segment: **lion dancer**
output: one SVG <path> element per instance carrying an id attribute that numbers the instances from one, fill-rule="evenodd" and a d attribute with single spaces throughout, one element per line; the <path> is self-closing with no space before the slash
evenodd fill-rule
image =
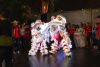
<path id="1" fill-rule="evenodd" d="M 53 54 L 55 54 L 57 52 L 58 48 L 59 41 L 57 40 L 59 39 L 58 32 L 59 34 L 58 30 L 58 26 L 56 24 L 52 24 L 54 23 L 54 20 L 56 20 L 56 17 L 52 16 L 51 18 L 51 22 L 49 22 L 50 26 L 50 31 L 51 41 L 53 41 L 53 43 L 51 45 L 51 50 L 49 52 Z"/>
<path id="2" fill-rule="evenodd" d="M 32 28 L 31 33 L 32 36 L 31 43 L 32 41 L 31 45 L 32 43 L 31 48 L 29 52 L 29 55 L 37 55 L 35 54 L 39 51 L 37 50 L 40 50 L 40 52 L 43 56 L 44 55 L 48 54 L 46 43 L 46 40 L 43 36 L 41 30 L 43 29 L 41 27 L 43 26 L 43 22 L 42 24 L 40 20 L 37 20 L 35 24 L 33 22 L 31 25 Z"/>
<path id="3" fill-rule="evenodd" d="M 60 43 L 61 47 L 62 47 L 65 54 L 69 57 L 71 56 L 71 50 L 70 49 L 72 48 L 71 41 L 69 37 L 68 32 L 67 33 L 64 25 L 61 25 L 60 28 L 60 34 L 62 38 L 61 42 Z"/>
<path id="4" fill-rule="evenodd" d="M 49 52 L 55 54 L 57 51 L 58 50 L 60 41 L 59 36 L 58 34 L 60 33 L 58 31 L 54 33 L 52 31 L 51 37 L 51 41 L 54 41 L 51 46 L 51 51 Z"/>
<path id="5" fill-rule="evenodd" d="M 63 39 L 62 39 L 61 43 L 60 43 L 62 47 L 64 52 L 67 56 L 71 56 L 70 48 L 71 49 L 72 48 L 71 41 L 67 33 L 62 33 L 61 31 L 61 35 Z"/>
<path id="6" fill-rule="evenodd" d="M 51 20 L 50 24 L 51 22 L 50 27 L 50 31 L 51 37 L 51 41 L 55 41 L 54 42 L 53 44 L 52 42 L 51 49 L 50 53 L 55 54 L 56 53 L 59 48 L 60 50 L 60 43 L 62 39 L 61 34 L 60 36 L 59 28 L 58 30 L 59 22 L 58 24 L 56 23 L 60 21 L 57 20 L 57 18 L 53 16 L 52 15 Z"/>
<path id="7" fill-rule="evenodd" d="M 53 41 L 54 39 L 54 43 L 51 45 L 51 49 L 50 53 L 55 54 L 57 51 L 60 45 L 62 47 L 66 55 L 69 56 L 71 55 L 70 49 L 72 46 L 71 47 L 71 42 L 69 37 L 66 33 L 68 32 L 65 31 L 65 27 L 66 19 L 65 18 L 59 15 L 53 20 L 53 24 L 55 24 L 57 25 L 53 25 L 57 27 L 56 28 L 52 26 L 52 28 L 56 29 L 54 33 L 54 31 L 50 34 L 53 34 L 51 36 Z M 58 24 L 56 24 L 56 23 L 57 23 Z"/>

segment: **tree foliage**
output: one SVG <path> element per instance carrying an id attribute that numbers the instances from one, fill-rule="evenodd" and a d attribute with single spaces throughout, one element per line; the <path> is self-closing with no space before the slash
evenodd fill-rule
<path id="1" fill-rule="evenodd" d="M 37 0 L 34 1 L 34 0 L 0 0 L 0 14 L 3 15 L 4 17 L 9 18 L 10 20 L 19 20 L 19 21 L 27 20 L 27 19 L 33 19 L 33 17 L 37 16 L 35 14 L 39 14 L 40 11 L 39 11 L 39 6 L 36 5 L 37 3 L 35 1 L 37 1 Z M 37 8 L 35 9 L 35 8 Z M 35 5 L 35 6 L 34 6 Z M 36 6 L 36 7 L 35 6 Z"/>

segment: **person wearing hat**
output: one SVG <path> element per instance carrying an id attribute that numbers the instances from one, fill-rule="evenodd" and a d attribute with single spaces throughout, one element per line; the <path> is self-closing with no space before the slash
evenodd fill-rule
<path id="1" fill-rule="evenodd" d="M 10 23 L 5 21 L 6 22 L 1 22 L 0 25 L 0 67 L 2 67 L 2 63 L 4 59 L 6 63 L 6 67 L 12 67 L 12 56 L 13 52 L 12 43 L 11 30 L 11 24 Z"/>
<path id="2" fill-rule="evenodd" d="M 20 43 L 21 31 L 20 25 L 18 25 L 18 21 L 14 20 L 16 21 L 13 21 L 14 26 L 13 29 L 14 27 L 13 32 L 13 36 L 14 44 L 14 48 L 15 52 L 13 53 L 19 53 Z"/>

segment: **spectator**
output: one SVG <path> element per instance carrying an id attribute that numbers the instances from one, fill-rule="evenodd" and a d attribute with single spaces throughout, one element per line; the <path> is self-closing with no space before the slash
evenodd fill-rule
<path id="1" fill-rule="evenodd" d="M 12 43 L 11 30 L 11 26 L 9 22 L 1 22 L 0 25 L 0 30 L 1 28 L 0 33 L 0 67 L 2 67 L 2 62 L 4 59 L 6 63 L 6 67 L 12 67 L 12 56 L 13 52 Z"/>
<path id="2" fill-rule="evenodd" d="M 70 38 L 72 42 L 72 48 L 74 49 L 75 48 L 74 37 L 74 28 L 72 26 L 68 29 L 69 35 L 70 33 Z"/>
<path id="3" fill-rule="evenodd" d="M 91 36 L 92 30 L 88 23 L 87 23 L 85 28 L 87 41 L 88 41 L 88 47 L 92 46 L 91 45 L 91 41 L 90 43 L 91 39 Z"/>
<path id="4" fill-rule="evenodd" d="M 20 29 L 20 25 L 18 25 L 18 21 L 13 21 L 15 22 L 14 31 L 14 42 L 15 48 L 15 52 L 19 53 L 20 43 L 20 35 L 21 37 Z"/>
<path id="5" fill-rule="evenodd" d="M 80 48 L 85 47 L 85 42 L 83 34 L 84 32 L 83 28 L 77 28 L 80 26 L 78 26 L 75 31 L 74 36 L 74 41 L 77 48 Z"/>
<path id="6" fill-rule="evenodd" d="M 23 23 L 21 27 L 21 46 L 24 50 L 25 41 L 24 43 L 25 38 L 24 40 L 25 30 L 25 23 Z"/>
<path id="7" fill-rule="evenodd" d="M 98 48 L 100 52 L 100 16 L 96 17 L 96 18 L 99 24 L 97 31 L 97 35 L 98 45 L 99 47 Z"/>
<path id="8" fill-rule="evenodd" d="M 94 49 L 98 49 L 98 44 L 97 41 L 98 43 L 97 36 L 98 23 L 96 23 L 94 28 L 93 35 L 93 45 Z"/>

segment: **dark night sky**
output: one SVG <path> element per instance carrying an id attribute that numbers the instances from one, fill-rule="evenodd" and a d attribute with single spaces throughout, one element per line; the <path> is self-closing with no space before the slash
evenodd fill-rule
<path id="1" fill-rule="evenodd" d="M 55 4 L 55 10 L 64 10 L 64 11 L 68 11 L 68 10 L 78 10 L 78 9 L 82 9 L 82 8 L 100 8 L 100 0 L 53 0 L 56 1 L 54 3 Z M 26 1 L 28 1 L 27 3 L 29 3 L 30 5 L 32 5 L 33 9 L 39 9 L 39 1 L 41 1 L 41 0 L 26 0 Z M 25 1 L 25 0 L 24 0 Z M 29 2 L 30 1 L 30 2 Z"/>
<path id="2" fill-rule="evenodd" d="M 82 8 L 84 3 L 83 0 L 55 0 L 55 9 L 59 9 L 67 11 L 65 10 L 71 10 L 78 9 Z"/>
<path id="3" fill-rule="evenodd" d="M 75 10 L 85 8 L 100 8 L 100 0 L 54 0 L 55 8 L 55 10 L 65 10 L 63 11 L 71 10 Z M 31 8 L 35 11 L 41 10 L 40 9 L 40 5 L 42 0 L 16 0 L 21 2 L 27 4 L 30 6 L 31 6 Z M 9 0 L 11 1 L 5 0 L 0 0 L 0 6 L 1 8 L 3 3 L 4 4 L 6 4 L 6 5 L 3 6 L 6 6 L 3 8 L 6 8 L 7 5 L 7 4 L 5 2 L 10 2 L 15 0 Z"/>
<path id="4" fill-rule="evenodd" d="M 34 12 L 40 13 L 41 1 L 43 0 L 0 0 L 0 13 L 2 14 L 9 15 L 6 17 L 10 16 L 11 17 L 16 17 L 14 18 L 19 17 L 20 19 L 20 14 L 21 16 L 23 12 L 25 12 L 25 10 L 23 10 L 21 6 L 23 5 L 27 5 L 31 8 L 32 12 L 36 13 Z M 55 12 L 58 11 L 63 10 L 63 11 L 78 10 L 84 8 L 82 9 L 89 8 L 100 8 L 100 0 L 54 0 L 54 6 Z"/>
<path id="5" fill-rule="evenodd" d="M 55 0 L 55 9 L 60 9 L 65 11 L 70 10 L 75 10 L 85 8 L 100 8 L 100 0 Z"/>

